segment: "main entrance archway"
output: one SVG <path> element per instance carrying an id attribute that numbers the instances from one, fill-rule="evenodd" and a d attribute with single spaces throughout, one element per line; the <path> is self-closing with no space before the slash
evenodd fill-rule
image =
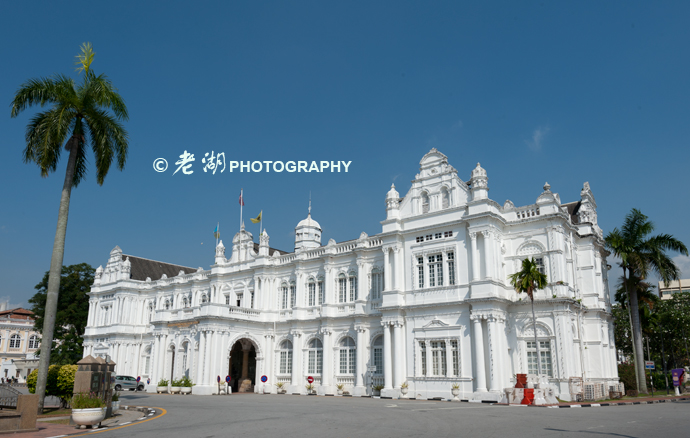
<path id="1" fill-rule="evenodd" d="M 244 338 L 237 341 L 233 346 L 230 353 L 229 364 L 232 392 L 254 392 L 256 369 L 256 351 L 253 343 L 248 339 Z"/>

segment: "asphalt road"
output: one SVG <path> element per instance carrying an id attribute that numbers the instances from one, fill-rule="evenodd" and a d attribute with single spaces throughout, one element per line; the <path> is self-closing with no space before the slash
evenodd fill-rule
<path id="1" fill-rule="evenodd" d="M 167 412 L 165 416 L 143 423 L 101 433 L 101 438 L 133 436 L 144 438 L 176 437 L 195 438 L 230 437 L 353 437 L 357 436 L 378 437 L 593 437 L 602 436 L 629 437 L 688 436 L 685 421 L 690 411 L 690 402 L 608 407 L 557 409 L 494 406 L 483 404 L 448 402 L 387 400 L 360 398 L 277 395 L 182 396 L 123 393 L 122 404 L 165 408 Z"/>

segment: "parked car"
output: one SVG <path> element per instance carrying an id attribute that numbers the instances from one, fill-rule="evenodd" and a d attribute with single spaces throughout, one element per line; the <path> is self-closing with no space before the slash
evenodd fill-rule
<path id="1" fill-rule="evenodd" d="M 125 389 L 130 390 L 143 390 L 145 386 L 143 382 L 137 382 L 135 377 L 129 376 L 121 376 L 119 375 L 115 377 L 115 387 L 114 387 L 116 391 L 120 391 Z"/>

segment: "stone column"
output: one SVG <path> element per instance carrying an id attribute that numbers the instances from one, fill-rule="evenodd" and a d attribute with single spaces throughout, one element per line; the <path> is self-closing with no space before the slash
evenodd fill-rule
<path id="1" fill-rule="evenodd" d="M 199 331 L 199 348 L 197 360 L 197 374 L 196 378 L 195 383 L 199 385 L 203 385 L 204 369 L 205 364 L 204 363 L 205 353 L 206 335 L 206 331 Z"/>
<path id="2" fill-rule="evenodd" d="M 396 284 L 395 286 L 396 290 L 400 291 L 404 290 L 404 276 L 403 272 L 404 268 L 403 263 L 403 254 L 404 250 L 402 246 L 398 246 L 395 250 L 395 272 Z"/>
<path id="3" fill-rule="evenodd" d="M 327 329 L 322 329 L 323 341 L 323 358 L 322 381 L 322 386 L 327 387 L 331 385 L 333 370 L 332 362 L 333 356 L 333 349 L 331 343 L 332 342 L 331 335 L 331 331 Z"/>
<path id="4" fill-rule="evenodd" d="M 158 370 L 159 354 L 160 346 L 161 344 L 160 335 L 154 333 L 154 344 L 151 353 L 151 368 L 149 371 L 149 376 L 151 379 L 151 385 L 156 386 L 159 376 L 157 370 Z"/>
<path id="5" fill-rule="evenodd" d="M 369 300 L 369 291 L 367 277 L 365 271 L 365 262 L 359 259 L 357 262 L 358 271 L 357 278 L 357 300 Z"/>
<path id="6" fill-rule="evenodd" d="M 480 275 L 480 263 L 478 251 L 477 246 L 477 232 L 470 232 L 471 244 L 471 258 L 472 272 L 472 276 L 471 280 L 474 281 L 478 280 Z"/>
<path id="7" fill-rule="evenodd" d="M 203 385 L 212 385 L 213 373 L 214 370 L 213 355 L 215 335 L 215 330 L 207 330 L 207 343 L 204 356 L 205 369 L 204 374 L 204 378 Z"/>
<path id="8" fill-rule="evenodd" d="M 476 388 L 476 392 L 486 392 L 486 377 L 484 353 L 483 335 L 482 324 L 482 319 L 481 315 L 471 315 L 471 320 L 473 321 L 474 331 L 475 368 Z"/>
<path id="9" fill-rule="evenodd" d="M 159 362 L 159 367 L 158 371 L 159 381 L 162 377 L 167 379 L 165 371 L 166 364 L 167 360 L 166 361 L 167 351 L 167 345 L 168 335 L 164 333 L 161 337 L 161 344 Z"/>
<path id="10" fill-rule="evenodd" d="M 356 327 L 357 332 L 356 369 L 355 387 L 354 391 L 358 393 L 365 394 L 365 389 L 363 381 L 363 378 L 366 371 L 364 360 L 366 348 L 365 343 L 365 336 L 366 330 L 362 327 Z"/>
<path id="11" fill-rule="evenodd" d="M 302 392 L 301 388 L 302 378 L 302 369 L 301 362 L 302 364 L 301 332 L 293 331 L 293 352 L 292 363 L 291 384 L 293 388 L 291 390 L 294 392 Z"/>
<path id="12" fill-rule="evenodd" d="M 275 382 L 274 363 L 274 347 L 273 343 L 274 339 L 274 334 L 265 335 L 265 351 L 264 374 L 266 374 L 268 378 L 268 382 L 262 385 L 271 388 L 271 392 L 273 392 L 272 387 Z"/>
<path id="13" fill-rule="evenodd" d="M 497 318 L 492 315 L 488 317 L 488 331 L 489 349 L 490 371 L 490 391 L 502 391 L 499 385 L 500 361 L 499 355 L 500 353 L 500 340 L 498 336 L 498 326 Z"/>
<path id="14" fill-rule="evenodd" d="M 388 247 L 384 247 L 384 291 L 392 290 L 391 275 L 390 252 Z"/>
<path id="15" fill-rule="evenodd" d="M 394 376 L 394 380 L 393 384 L 396 389 L 400 387 L 404 380 L 404 372 L 403 374 L 405 357 L 403 350 L 403 338 L 402 340 L 403 332 L 402 328 L 404 324 L 400 321 L 394 323 L 393 328 L 395 347 Z"/>
<path id="16" fill-rule="evenodd" d="M 195 367 L 194 367 L 196 356 L 194 352 L 195 350 L 195 344 L 194 340 L 195 334 L 192 334 L 192 338 L 188 344 L 187 349 L 187 366 L 188 370 L 185 374 L 190 380 L 194 380 L 194 375 Z"/>
<path id="17" fill-rule="evenodd" d="M 392 361 L 391 342 L 391 338 L 390 327 L 388 322 L 382 322 L 384 335 L 384 349 L 383 353 L 384 371 L 384 389 L 393 389 Z"/>
<path id="18" fill-rule="evenodd" d="M 483 231 L 484 241 L 484 246 L 485 252 L 484 257 L 486 269 L 486 278 L 495 278 L 494 272 L 495 270 L 493 253 L 494 253 L 492 234 L 490 231 Z"/>

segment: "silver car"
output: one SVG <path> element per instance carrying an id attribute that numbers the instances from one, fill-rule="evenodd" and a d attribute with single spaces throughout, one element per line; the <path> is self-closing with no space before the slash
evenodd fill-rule
<path id="1" fill-rule="evenodd" d="M 143 390 L 144 386 L 143 382 L 137 382 L 135 377 L 129 376 L 123 376 L 117 375 L 115 378 L 115 384 L 114 389 L 117 391 L 121 391 L 126 389 L 129 390 Z"/>

